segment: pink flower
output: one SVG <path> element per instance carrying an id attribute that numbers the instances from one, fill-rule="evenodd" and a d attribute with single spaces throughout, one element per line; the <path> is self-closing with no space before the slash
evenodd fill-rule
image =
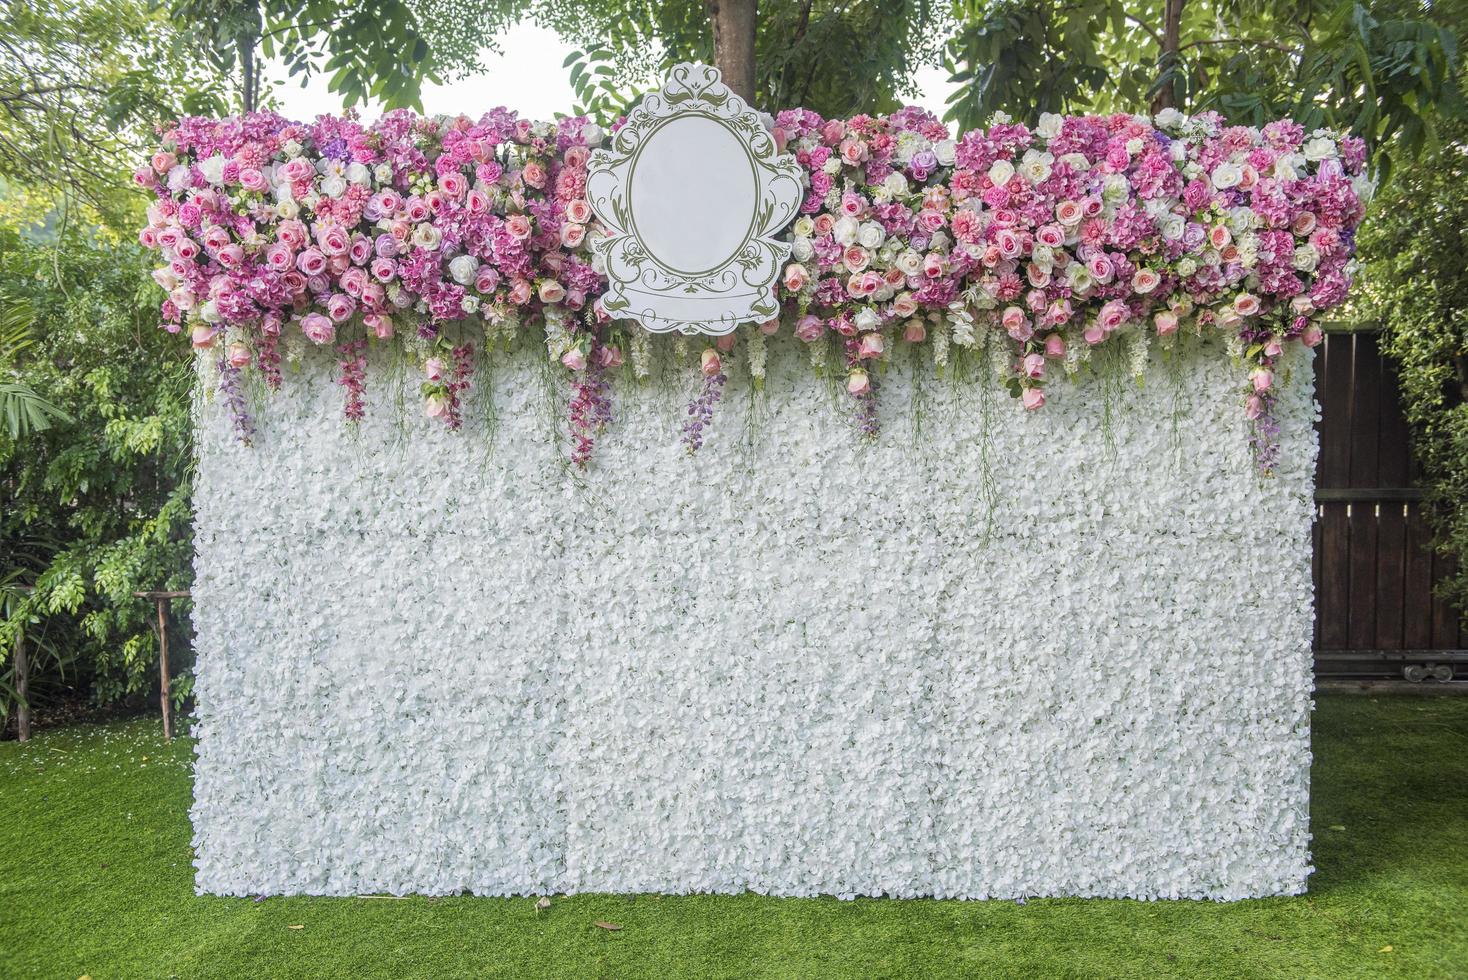
<path id="1" fill-rule="evenodd" d="M 190 338 L 193 347 L 199 349 L 209 348 L 214 345 L 217 331 L 212 326 L 202 323 L 196 323 L 191 330 Z"/>
<path id="2" fill-rule="evenodd" d="M 868 373 L 863 370 L 855 370 L 848 376 L 847 391 L 854 396 L 861 396 L 867 394 L 870 390 L 870 379 Z"/>
<path id="3" fill-rule="evenodd" d="M 1158 311 L 1154 316 L 1154 322 L 1159 336 L 1166 336 L 1176 332 L 1179 324 L 1178 316 L 1170 310 Z"/>
<path id="4" fill-rule="evenodd" d="M 1132 279 L 1132 288 L 1135 293 L 1146 294 L 1151 292 L 1162 282 L 1159 274 L 1150 268 L 1142 268 L 1135 272 Z"/>
<path id="5" fill-rule="evenodd" d="M 864 359 L 878 357 L 884 352 L 884 342 L 881 333 L 870 332 L 862 335 L 859 343 L 858 356 Z"/>
<path id="6" fill-rule="evenodd" d="M 1257 418 L 1263 413 L 1264 407 L 1264 401 L 1256 394 L 1250 394 L 1246 400 L 1245 414 L 1248 419 L 1252 420 Z"/>
<path id="7" fill-rule="evenodd" d="M 445 365 L 443 360 L 438 357 L 429 357 L 424 364 L 424 371 L 426 379 L 431 382 L 438 382 L 443 380 Z"/>
<path id="8" fill-rule="evenodd" d="M 531 231 L 530 219 L 524 215 L 516 214 L 506 219 L 505 224 L 506 232 L 516 239 L 521 240 L 529 238 Z"/>
<path id="9" fill-rule="evenodd" d="M 583 371 L 587 365 L 587 360 L 584 352 L 578 347 L 573 347 L 564 353 L 561 358 L 561 363 L 570 370 L 578 372 Z"/>
<path id="10" fill-rule="evenodd" d="M 512 281 L 508 296 L 510 303 L 518 306 L 522 306 L 528 303 L 533 293 L 531 282 L 523 279 L 517 279 Z"/>
<path id="11" fill-rule="evenodd" d="M 1087 344 L 1094 346 L 1104 341 L 1106 337 L 1106 332 L 1103 327 L 1096 323 L 1092 323 L 1087 325 L 1083 331 L 1083 338 Z"/>
<path id="12" fill-rule="evenodd" d="M 581 224 L 585 224 L 589 222 L 592 216 L 592 208 L 585 199 L 577 199 L 568 203 L 566 209 L 566 216 L 569 221 Z"/>
<path id="13" fill-rule="evenodd" d="M 718 350 L 723 353 L 727 353 L 732 352 L 735 346 L 737 337 L 732 333 L 719 336 L 715 341 L 715 345 Z"/>
<path id="14" fill-rule="evenodd" d="M 1009 306 L 1003 312 L 1001 319 L 1002 324 L 1007 333 L 1014 339 L 1021 342 L 1026 341 L 1033 335 L 1033 328 L 1029 319 L 1024 310 L 1017 306 Z"/>
<path id="15" fill-rule="evenodd" d="M 784 269 L 784 287 L 791 292 L 797 292 L 805 286 L 809 279 L 808 272 L 802 264 L 792 262 Z"/>
<path id="16" fill-rule="evenodd" d="M 1119 300 L 1112 300 L 1104 304 L 1099 315 L 1099 320 L 1102 327 L 1108 334 L 1121 326 L 1128 320 L 1130 313 L 1126 305 Z"/>
<path id="17" fill-rule="evenodd" d="M 1233 305 L 1234 310 L 1241 316 L 1253 316 L 1260 311 L 1261 305 L 1258 298 L 1248 293 L 1240 293 L 1235 298 Z"/>
<path id="18" fill-rule="evenodd" d="M 377 339 L 385 339 L 391 337 L 394 331 L 394 326 L 390 317 L 384 314 L 374 313 L 367 313 L 363 318 L 365 324 Z"/>
<path id="19" fill-rule="evenodd" d="M 302 251 L 296 258 L 296 266 L 298 270 L 308 277 L 322 274 L 326 270 L 327 262 L 325 255 L 318 249 L 313 246 Z"/>
<path id="20" fill-rule="evenodd" d="M 931 279 L 942 277 L 946 270 L 944 257 L 935 252 L 930 252 L 924 257 L 922 269 L 925 277 Z"/>
<path id="21" fill-rule="evenodd" d="M 565 288 L 558 280 L 548 279 L 541 282 L 538 291 L 538 296 L 543 303 L 550 304 L 558 303 L 567 296 Z"/>
<path id="22" fill-rule="evenodd" d="M 910 343 L 920 343 L 924 341 L 926 337 L 926 331 L 925 326 L 922 321 L 914 319 L 909 321 L 905 327 L 903 335 L 904 340 Z"/>
<path id="23" fill-rule="evenodd" d="M 1066 353 L 1066 344 L 1062 336 L 1058 333 L 1052 333 L 1045 338 L 1044 351 L 1046 357 L 1053 359 L 1058 359 L 1064 357 Z"/>
<path id="24" fill-rule="evenodd" d="M 1024 356 L 1021 363 L 1021 370 L 1025 377 L 1032 379 L 1039 379 L 1043 377 L 1045 370 L 1045 356 L 1039 353 L 1032 352 Z"/>
<path id="25" fill-rule="evenodd" d="M 318 312 L 313 312 L 306 315 L 301 322 L 301 327 L 305 336 L 314 343 L 321 345 L 329 343 L 335 338 L 335 325 L 329 317 Z"/>
<path id="26" fill-rule="evenodd" d="M 1302 331 L 1299 337 L 1300 341 L 1306 346 L 1312 348 L 1317 346 L 1323 341 L 1323 330 L 1317 325 L 1311 324 Z"/>
<path id="27" fill-rule="evenodd" d="M 1037 387 L 1027 387 L 1022 390 L 1021 397 L 1022 403 L 1024 408 L 1032 411 L 1038 409 L 1044 405 L 1046 400 L 1043 390 Z"/>
<path id="28" fill-rule="evenodd" d="M 1272 372 L 1265 368 L 1261 368 L 1254 371 L 1251 376 L 1251 379 L 1254 391 L 1259 394 L 1265 393 L 1272 387 L 1274 378 Z"/>
<path id="29" fill-rule="evenodd" d="M 806 314 L 798 320 L 794 331 L 797 338 L 805 342 L 811 342 L 820 338 L 825 330 L 825 325 L 821 317 L 811 314 Z"/>
<path id="30" fill-rule="evenodd" d="M 152 168 L 156 173 L 161 174 L 167 173 L 177 163 L 177 159 L 173 153 L 161 151 L 153 154 L 150 160 L 150 164 Z"/>
<path id="31" fill-rule="evenodd" d="M 585 225 L 573 223 L 567 223 L 562 226 L 560 234 L 560 240 L 563 246 L 574 249 L 580 245 L 584 239 L 586 232 Z"/>
<path id="32" fill-rule="evenodd" d="M 624 363 L 624 356 L 619 346 L 603 346 L 598 349 L 597 353 L 600 366 L 608 369 L 619 367 Z"/>
<path id="33" fill-rule="evenodd" d="M 431 418 L 445 418 L 449 412 L 449 401 L 443 394 L 435 393 L 427 397 L 425 404 L 425 414 Z"/>
<path id="34" fill-rule="evenodd" d="M 230 366 L 240 369 L 248 367 L 253 359 L 250 350 L 244 343 L 236 342 L 228 346 L 227 360 Z"/>
<path id="35" fill-rule="evenodd" d="M 356 306 L 355 302 L 351 297 L 341 293 L 336 293 L 329 297 L 327 304 L 327 311 L 332 320 L 338 323 L 343 322 L 350 318 L 355 311 Z"/>
<path id="36" fill-rule="evenodd" d="M 772 336 L 779 332 L 780 321 L 777 317 L 763 322 L 759 326 L 760 333 L 767 336 Z"/>
<path id="37" fill-rule="evenodd" d="M 851 245 L 846 248 L 843 254 L 843 262 L 848 270 L 853 273 L 859 273 L 866 269 L 869 263 L 869 253 L 859 245 Z"/>
<path id="38" fill-rule="evenodd" d="M 718 352 L 712 348 L 706 348 L 702 353 L 700 366 L 702 374 L 706 377 L 711 377 L 720 374 L 722 370 L 721 360 Z"/>

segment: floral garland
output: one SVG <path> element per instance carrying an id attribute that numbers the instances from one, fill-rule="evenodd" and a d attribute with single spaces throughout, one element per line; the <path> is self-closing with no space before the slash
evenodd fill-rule
<path id="1" fill-rule="evenodd" d="M 772 120 L 777 143 L 803 165 L 807 190 L 778 292 L 794 332 L 821 365 L 832 342 L 839 351 L 860 432 L 877 432 L 879 375 L 899 345 L 926 345 L 939 372 L 960 349 L 985 359 L 1027 410 L 1043 407 L 1048 383 L 1079 370 L 1096 346 L 1122 343 L 1127 357 L 1144 365 L 1153 337 L 1168 345 L 1180 329 L 1220 334 L 1248 372 L 1240 393 L 1258 463 L 1266 473 L 1276 461 L 1275 370 L 1288 343 L 1319 344 L 1318 317 L 1347 297 L 1356 230 L 1370 192 L 1363 141 L 1281 120 L 1257 129 L 1227 125 L 1215 113 L 1042 117 L 1034 129 L 1004 118 L 954 139 L 934 116 L 911 106 L 889 116 L 826 120 L 807 110 L 784 110 Z M 254 433 L 240 389 L 242 370 L 253 367 L 269 388 L 279 387 L 282 360 L 297 357 L 305 344 L 337 345 L 348 420 L 364 416 L 365 346 L 397 338 L 422 367 L 425 412 L 457 429 L 476 364 L 497 339 L 537 325 L 550 355 L 571 375 L 568 417 L 574 463 L 587 464 L 595 433 L 611 421 L 611 385 L 629 350 L 633 377 L 647 377 L 648 338 L 640 326 L 610 321 L 596 300 L 605 282 L 587 239 L 603 232 L 585 198 L 586 159 L 606 134 L 583 117 L 536 124 L 500 108 L 486 115 L 427 118 L 396 110 L 367 127 L 350 114 L 302 124 L 266 112 L 225 119 L 187 118 L 161 132 L 162 146 L 135 178 L 157 194 L 139 239 L 162 254 L 163 328 L 188 333 L 195 347 L 218 350 L 218 379 L 242 440 Z M 699 449 L 727 378 L 724 361 L 744 336 L 750 375 L 762 381 L 766 339 L 782 325 L 773 321 L 712 341 L 696 360 L 701 381 L 682 433 L 690 452 Z M 481 321 L 486 342 L 477 350 L 453 324 Z"/>

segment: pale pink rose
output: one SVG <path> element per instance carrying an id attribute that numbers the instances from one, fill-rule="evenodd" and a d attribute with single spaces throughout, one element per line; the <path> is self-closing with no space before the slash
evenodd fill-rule
<path id="1" fill-rule="evenodd" d="M 585 369 L 587 365 L 587 360 L 583 351 L 578 347 L 574 347 L 562 354 L 561 363 L 570 370 L 579 372 Z"/>
<path id="2" fill-rule="evenodd" d="M 846 248 L 843 254 L 843 261 L 849 272 L 858 273 L 866 269 L 869 263 L 869 253 L 859 245 L 851 245 Z"/>
<path id="3" fill-rule="evenodd" d="M 905 327 L 903 335 L 903 339 L 910 343 L 920 343 L 924 341 L 926 337 L 926 329 L 924 323 L 919 320 L 914 319 L 909 321 Z"/>
<path id="4" fill-rule="evenodd" d="M 839 152 L 844 163 L 849 166 L 856 166 L 866 159 L 868 152 L 866 144 L 857 138 L 844 141 L 841 145 Z"/>
<path id="5" fill-rule="evenodd" d="M 531 233 L 531 223 L 529 217 L 518 214 L 507 218 L 505 222 L 506 232 L 516 239 L 523 240 L 529 237 Z"/>
<path id="6" fill-rule="evenodd" d="M 589 151 L 585 146 L 575 145 L 567 148 L 563 156 L 563 161 L 567 166 L 578 169 L 584 167 L 587 163 L 589 155 Z"/>
<path id="7" fill-rule="evenodd" d="M 995 235 L 994 243 L 998 248 L 1002 257 L 1006 259 L 1016 258 L 1020 255 L 1022 244 L 1020 239 L 1012 230 L 1005 228 L 998 231 Z"/>
<path id="8" fill-rule="evenodd" d="M 1104 304 L 1099 315 L 1100 324 L 1105 331 L 1109 333 L 1117 329 L 1126 322 L 1130 314 L 1126 305 L 1119 300 L 1112 300 Z"/>
<path id="9" fill-rule="evenodd" d="M 620 347 L 616 346 L 603 346 L 598 349 L 597 354 L 598 363 L 603 367 L 609 369 L 619 367 L 624 363 L 624 356 Z"/>
<path id="10" fill-rule="evenodd" d="M 1232 241 L 1232 235 L 1226 225 L 1215 225 L 1209 232 L 1209 242 L 1216 249 L 1222 249 Z"/>
<path id="11" fill-rule="evenodd" d="M 526 185 L 535 188 L 542 188 L 546 180 L 546 173 L 543 167 L 536 161 L 531 161 L 526 164 L 521 173 L 522 179 Z"/>
<path id="12" fill-rule="evenodd" d="M 1267 369 L 1262 368 L 1253 372 L 1251 376 L 1252 385 L 1255 392 L 1261 394 L 1267 392 L 1273 385 L 1274 377 L 1271 371 Z"/>
<path id="13" fill-rule="evenodd" d="M 1170 310 L 1158 311 L 1154 316 L 1154 323 L 1159 336 L 1167 336 L 1176 332 L 1179 324 L 1178 316 Z"/>
<path id="14" fill-rule="evenodd" d="M 1064 201 L 1057 205 L 1055 213 L 1057 221 L 1061 224 L 1067 226 L 1073 226 L 1077 224 L 1083 219 L 1084 213 L 1082 206 L 1076 201 Z"/>
<path id="15" fill-rule="evenodd" d="M 315 168 L 313 164 L 303 157 L 296 157 L 282 164 L 278 172 L 283 179 L 292 182 L 298 182 L 310 179 L 315 176 Z"/>
<path id="16" fill-rule="evenodd" d="M 314 343 L 321 345 L 331 342 L 335 335 L 335 326 L 330 318 L 318 312 L 312 312 L 304 317 L 301 322 L 301 327 L 305 336 Z"/>
<path id="17" fill-rule="evenodd" d="M 228 349 L 227 360 L 230 366 L 240 369 L 248 367 L 253 359 L 250 350 L 244 343 L 235 342 L 229 345 Z"/>
<path id="18" fill-rule="evenodd" d="M 392 336 L 394 331 L 394 326 L 390 317 L 384 314 L 374 313 L 364 314 L 364 323 L 377 339 L 386 339 Z"/>
<path id="19" fill-rule="evenodd" d="M 884 352 L 884 342 L 883 337 L 880 333 L 870 332 L 862 335 L 859 344 L 858 356 L 864 359 L 878 357 Z"/>
<path id="20" fill-rule="evenodd" d="M 1234 299 L 1233 308 L 1240 316 L 1253 316 L 1260 311 L 1261 305 L 1258 298 L 1248 293 L 1241 293 Z"/>
<path id="21" fill-rule="evenodd" d="M 238 269 L 243 263 L 245 258 L 243 249 L 240 245 L 232 243 L 220 249 L 216 256 L 221 265 L 228 269 Z"/>
<path id="22" fill-rule="evenodd" d="M 943 227 L 945 223 L 944 215 L 940 211 L 933 209 L 923 209 L 918 216 L 918 226 L 930 234 L 937 231 Z"/>
<path id="23" fill-rule="evenodd" d="M 1103 208 L 1103 203 L 1099 197 L 1091 196 L 1084 199 L 1082 203 L 1082 211 L 1084 216 L 1088 218 L 1099 216 Z"/>
<path id="24" fill-rule="evenodd" d="M 845 124 L 840 120 L 831 119 L 825 123 L 822 132 L 822 141 L 829 145 L 833 145 L 837 143 L 844 137 L 846 130 Z"/>
<path id="25" fill-rule="evenodd" d="M 538 291 L 538 296 L 543 303 L 554 304 L 565 298 L 566 292 L 565 288 L 558 280 L 550 279 L 541 281 Z"/>
<path id="26" fill-rule="evenodd" d="M 1033 334 L 1033 329 L 1029 319 L 1024 310 L 1017 306 L 1011 305 L 1004 310 L 1001 317 L 1001 323 L 1008 334 L 1017 341 L 1027 341 Z"/>
<path id="27" fill-rule="evenodd" d="M 1114 266 L 1110 258 L 1103 254 L 1094 254 L 1086 261 L 1087 268 L 1095 280 L 1102 283 L 1107 283 L 1112 279 L 1114 272 Z"/>
<path id="28" fill-rule="evenodd" d="M 723 353 L 728 353 L 733 351 L 736 341 L 736 337 L 732 332 L 718 337 L 715 342 L 716 348 Z"/>
<path id="29" fill-rule="evenodd" d="M 791 292 L 797 292 L 807 284 L 809 278 L 808 273 L 804 266 L 799 263 L 791 263 L 784 269 L 784 287 Z"/>
<path id="30" fill-rule="evenodd" d="M 930 279 L 942 277 L 946 271 L 944 258 L 936 252 L 930 252 L 923 259 L 923 275 Z"/>
<path id="31" fill-rule="evenodd" d="M 1031 411 L 1039 409 L 1045 404 L 1045 396 L 1043 390 L 1037 387 L 1027 387 L 1022 390 L 1022 403 L 1024 408 Z"/>
<path id="32" fill-rule="evenodd" d="M 298 270 L 308 277 L 322 274 L 327 269 L 327 261 L 325 256 L 320 250 L 313 246 L 305 249 L 296 256 L 296 266 Z"/>
<path id="33" fill-rule="evenodd" d="M 212 225 L 204 230 L 202 234 L 202 242 L 205 248 L 211 251 L 216 251 L 230 243 L 231 237 L 228 230 L 218 225 Z"/>
<path id="34" fill-rule="evenodd" d="M 1263 413 L 1264 403 L 1262 399 L 1256 394 L 1250 394 L 1246 400 L 1245 416 L 1249 419 L 1256 419 Z"/>
<path id="35" fill-rule="evenodd" d="M 585 224 L 589 222 L 592 216 L 592 209 L 588 202 L 582 198 L 570 201 L 567 205 L 566 212 L 568 220 L 581 224 Z"/>
<path id="36" fill-rule="evenodd" d="M 152 169 L 157 173 L 162 174 L 166 173 L 176 165 L 177 161 L 176 157 L 173 153 L 160 151 L 152 155 L 150 162 Z"/>
<path id="37" fill-rule="evenodd" d="M 192 346 L 199 349 L 205 349 L 214 346 L 217 332 L 213 326 L 202 323 L 197 323 L 192 327 L 190 337 Z"/>
<path id="38" fill-rule="evenodd" d="M 825 330 L 825 325 L 820 317 L 812 314 L 808 314 L 803 316 L 798 320 L 794 331 L 797 338 L 806 342 L 810 342 L 820 338 Z"/>
<path id="39" fill-rule="evenodd" d="M 1146 294 L 1151 292 L 1161 283 L 1161 276 L 1155 271 L 1148 268 L 1143 268 L 1136 271 L 1132 279 L 1132 289 L 1139 294 Z"/>
<path id="40" fill-rule="evenodd" d="M 870 378 L 866 371 L 858 370 L 852 372 L 848 378 L 847 391 L 854 396 L 861 396 L 867 394 L 870 390 Z"/>
<path id="41" fill-rule="evenodd" d="M 1053 359 L 1063 358 L 1066 353 L 1066 344 L 1062 336 L 1058 333 L 1052 333 L 1045 338 L 1044 352 L 1046 357 Z"/>
<path id="42" fill-rule="evenodd" d="M 262 193 L 268 189 L 268 184 L 262 172 L 255 168 L 241 168 L 239 177 L 241 186 L 245 191 L 256 193 Z"/>
<path id="43" fill-rule="evenodd" d="M 444 375 L 445 365 L 444 361 L 438 357 L 430 357 L 424 363 L 424 370 L 425 378 L 431 382 L 438 382 L 442 380 Z"/>
<path id="44" fill-rule="evenodd" d="M 344 322 L 352 316 L 356 308 L 356 302 L 349 296 L 342 293 L 337 293 L 330 296 L 327 302 L 327 312 L 331 319 L 338 323 Z"/>
<path id="45" fill-rule="evenodd" d="M 285 244 L 292 250 L 297 250 L 303 247 L 308 241 L 308 234 L 303 222 L 296 219 L 290 219 L 281 222 L 276 231 L 276 236 L 279 241 Z"/>
<path id="46" fill-rule="evenodd" d="M 816 217 L 813 223 L 816 235 L 821 236 L 829 234 L 833 231 L 835 219 L 830 213 L 824 212 Z"/>
<path id="47" fill-rule="evenodd" d="M 522 279 L 517 279 L 512 281 L 508 296 L 509 302 L 518 306 L 523 306 L 530 301 L 532 294 L 532 286 L 529 281 Z"/>
<path id="48" fill-rule="evenodd" d="M 393 260 L 386 258 L 380 258 L 373 261 L 370 267 L 371 274 L 379 281 L 385 283 L 390 281 L 396 276 L 396 264 Z"/>
<path id="49" fill-rule="evenodd" d="M 1268 357 L 1277 357 L 1281 355 L 1283 351 L 1282 345 L 1279 340 L 1271 338 L 1265 345 L 1264 352 Z"/>
<path id="50" fill-rule="evenodd" d="M 918 305 L 916 298 L 909 292 L 904 292 L 897 295 L 894 300 L 892 309 L 895 316 L 902 318 L 912 317 L 917 311 Z"/>
<path id="51" fill-rule="evenodd" d="M 490 205 L 490 198 L 486 193 L 477 188 L 471 188 L 467 193 L 465 201 L 465 207 L 471 213 L 477 214 L 486 212 Z"/>
<path id="52" fill-rule="evenodd" d="M 174 253 L 181 259 L 187 261 L 194 259 L 200 253 L 200 247 L 196 242 L 184 235 L 179 235 L 173 246 Z"/>
<path id="53" fill-rule="evenodd" d="M 1050 248 L 1059 248 L 1064 244 L 1065 232 L 1058 225 L 1048 224 L 1037 229 L 1035 233 L 1036 241 Z"/>
<path id="54" fill-rule="evenodd" d="M 1090 345 L 1096 345 L 1101 343 L 1106 338 L 1106 331 L 1099 324 L 1093 323 L 1086 326 L 1083 332 L 1083 339 Z"/>
<path id="55" fill-rule="evenodd" d="M 1292 231 L 1296 236 L 1304 238 L 1309 236 L 1315 229 L 1317 222 L 1316 216 L 1312 212 L 1304 211 L 1296 215 L 1292 223 Z"/>
<path id="56" fill-rule="evenodd" d="M 1043 377 L 1045 370 L 1045 356 L 1035 351 L 1024 356 L 1021 363 L 1021 370 L 1024 376 L 1031 379 L 1039 379 Z"/>
<path id="57" fill-rule="evenodd" d="M 498 271 L 488 265 L 481 265 L 476 273 L 475 287 L 478 292 L 485 294 L 493 292 L 500 280 L 500 275 Z"/>
<path id="58" fill-rule="evenodd" d="M 440 176 L 439 181 L 439 186 L 443 194 L 453 199 L 463 196 L 468 188 L 468 182 L 461 173 L 451 171 Z"/>
<path id="59" fill-rule="evenodd" d="M 720 374 L 722 369 L 721 359 L 718 352 L 712 348 L 707 348 L 702 352 L 700 365 L 702 374 L 706 377 L 711 377 Z"/>
<path id="60" fill-rule="evenodd" d="M 576 248 L 583 242 L 586 232 L 585 225 L 574 223 L 567 223 L 562 226 L 560 236 L 561 244 L 568 248 Z"/>
<path id="61" fill-rule="evenodd" d="M 443 418 L 448 414 L 449 408 L 448 399 L 442 394 L 436 393 L 429 396 L 425 402 L 425 414 L 431 418 Z"/>
<path id="62" fill-rule="evenodd" d="M 344 229 L 338 226 L 330 226 L 318 233 L 318 241 L 321 251 L 327 256 L 337 256 L 347 252 L 351 243 L 350 237 Z"/>
<path id="63" fill-rule="evenodd" d="M 767 336 L 772 336 L 779 332 L 780 321 L 777 317 L 763 322 L 759 326 L 760 333 Z"/>
<path id="64" fill-rule="evenodd" d="M 1305 346 L 1313 348 L 1319 345 L 1323 340 L 1323 332 L 1321 328 L 1314 324 L 1310 324 L 1301 333 L 1299 339 Z"/>

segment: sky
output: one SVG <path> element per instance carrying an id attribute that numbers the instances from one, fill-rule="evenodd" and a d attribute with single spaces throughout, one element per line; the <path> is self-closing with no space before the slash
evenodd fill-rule
<path id="1" fill-rule="evenodd" d="M 557 111 L 569 111 L 575 100 L 563 63 L 572 48 L 547 29 L 523 22 L 510 29 L 500 41 L 501 53 L 485 53 L 485 71 L 444 85 L 424 84 L 424 109 L 429 114 L 466 112 L 474 116 L 502 104 L 531 119 L 551 119 Z M 282 115 L 307 121 L 319 114 L 339 112 L 342 107 L 339 97 L 327 91 L 327 76 L 317 73 L 305 88 L 296 80 L 287 80 L 285 71 L 277 65 L 266 71 L 276 84 L 273 95 L 282 103 Z M 916 102 L 942 116 L 946 97 L 952 89 L 942 68 L 920 70 L 916 78 L 922 93 Z M 368 106 L 361 113 L 368 121 L 380 114 L 380 106 Z"/>

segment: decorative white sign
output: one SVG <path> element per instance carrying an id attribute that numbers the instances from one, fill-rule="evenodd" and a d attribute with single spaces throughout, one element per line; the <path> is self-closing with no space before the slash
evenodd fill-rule
<path id="1" fill-rule="evenodd" d="M 591 154 L 587 183 L 589 203 L 612 233 L 592 244 L 605 259 L 609 286 L 602 303 L 612 317 L 636 320 L 651 331 L 723 335 L 745 322 L 762 322 L 778 315 L 773 288 L 790 246 L 773 238 L 793 219 L 803 195 L 800 168 L 792 155 L 778 155 L 775 141 L 759 114 L 724 86 L 716 69 L 702 64 L 681 64 L 671 69 L 660 92 L 649 93 L 612 139 L 612 148 Z"/>

